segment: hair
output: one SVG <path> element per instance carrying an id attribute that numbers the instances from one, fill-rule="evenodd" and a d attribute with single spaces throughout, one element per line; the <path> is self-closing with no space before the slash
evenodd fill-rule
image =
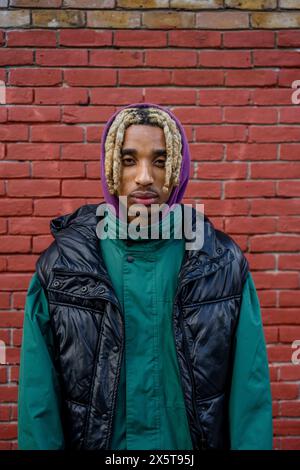
<path id="1" fill-rule="evenodd" d="M 109 129 L 105 142 L 105 172 L 108 189 L 111 194 L 116 194 L 119 187 L 121 174 L 121 151 L 124 139 L 126 128 L 133 124 L 143 125 L 142 124 L 157 126 L 163 128 L 166 144 L 166 150 L 167 154 L 165 166 L 166 170 L 164 185 L 162 189 L 166 194 L 169 190 L 171 184 L 178 187 L 182 157 L 182 142 L 181 135 L 176 123 L 168 113 L 158 108 L 151 107 L 145 108 L 133 107 L 124 109 L 116 116 Z"/>

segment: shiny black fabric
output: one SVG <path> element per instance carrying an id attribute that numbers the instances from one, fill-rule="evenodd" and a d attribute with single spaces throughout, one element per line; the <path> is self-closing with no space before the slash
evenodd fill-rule
<path id="1" fill-rule="evenodd" d="M 102 218 L 96 215 L 97 204 L 86 204 L 71 213 L 51 220 L 50 227 L 55 240 L 40 256 L 36 264 L 37 274 L 48 298 L 51 326 L 54 337 L 54 359 L 61 385 L 62 411 L 66 448 L 81 449 L 110 449 L 110 444 L 124 342 L 124 328 L 120 306 L 102 258 L 95 226 Z M 228 414 L 228 403 L 233 361 L 233 341 L 239 314 L 243 286 L 248 270 L 248 263 L 238 245 L 226 234 L 214 228 L 209 219 L 204 216 L 204 244 L 200 250 L 186 250 L 179 275 L 173 310 L 173 321 L 174 335 L 190 431 L 194 449 L 230 449 Z M 193 223 L 195 228 L 196 212 L 193 207 Z"/>

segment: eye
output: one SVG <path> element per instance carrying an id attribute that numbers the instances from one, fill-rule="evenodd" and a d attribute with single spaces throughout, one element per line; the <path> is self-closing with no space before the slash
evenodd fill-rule
<path id="1" fill-rule="evenodd" d="M 156 162 L 159 166 L 164 167 L 165 165 L 166 160 L 164 159 L 158 159 L 160 160 L 156 160 Z"/>
<path id="2" fill-rule="evenodd" d="M 128 165 L 132 165 L 130 164 L 134 163 L 134 159 L 132 157 L 128 156 L 129 157 L 125 157 L 122 159 L 122 163 L 127 166 Z"/>

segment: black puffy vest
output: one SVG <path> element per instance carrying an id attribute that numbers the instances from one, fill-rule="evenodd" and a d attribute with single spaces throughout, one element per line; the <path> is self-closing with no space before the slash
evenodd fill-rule
<path id="1" fill-rule="evenodd" d="M 61 412 L 66 448 L 79 449 L 110 449 L 113 423 L 124 343 L 124 328 L 121 309 L 103 260 L 95 227 L 101 218 L 96 215 L 97 204 L 87 204 L 70 213 L 51 220 L 50 227 L 55 239 L 47 249 L 42 252 L 36 263 L 36 271 L 48 298 L 51 326 L 54 339 L 54 360 L 61 386 L 62 408 Z M 204 215 L 204 246 L 198 250 L 186 250 L 178 278 L 178 284 L 173 307 L 173 328 L 182 385 L 192 441 L 194 449 L 230 449 L 228 406 L 234 351 L 234 337 L 240 308 L 242 291 L 248 270 L 248 263 L 240 248 L 229 236 L 215 228 L 208 218 Z M 196 212 L 193 207 L 193 222 Z"/>

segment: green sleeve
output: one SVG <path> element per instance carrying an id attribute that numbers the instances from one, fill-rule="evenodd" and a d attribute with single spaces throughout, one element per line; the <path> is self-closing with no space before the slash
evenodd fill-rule
<path id="1" fill-rule="evenodd" d="M 18 447 L 22 450 L 47 450 L 64 448 L 64 441 L 60 413 L 60 394 L 58 377 L 52 360 L 53 342 L 50 325 L 47 298 L 35 272 L 31 279 L 27 293 L 25 305 L 20 367 L 18 399 Z"/>
<path id="2" fill-rule="evenodd" d="M 272 424 L 272 403 L 267 352 L 262 321 L 259 301 L 251 273 L 249 271 L 243 290 L 241 308 L 234 343 L 234 353 L 233 372 L 229 403 L 229 419 L 231 446 L 231 450 L 272 450 L 273 431 Z"/>

